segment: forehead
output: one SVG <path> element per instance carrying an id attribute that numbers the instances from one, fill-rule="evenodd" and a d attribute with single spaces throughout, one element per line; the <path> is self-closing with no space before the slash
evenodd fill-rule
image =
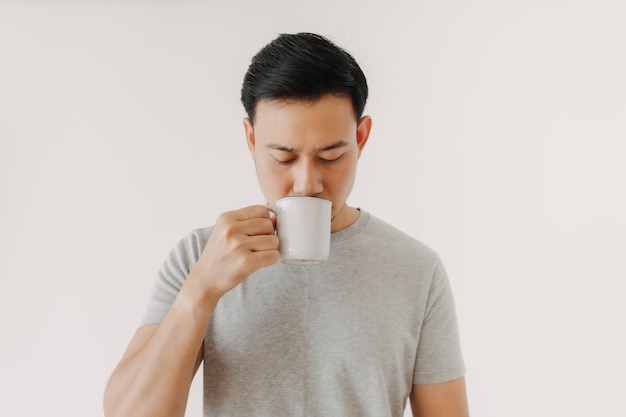
<path id="1" fill-rule="evenodd" d="M 355 134 L 357 124 L 350 98 L 332 95 L 326 95 L 315 101 L 308 100 L 276 99 L 259 101 L 255 110 L 254 128 L 257 139 L 266 139 L 276 141 L 311 140 L 334 141 L 347 138 Z"/>

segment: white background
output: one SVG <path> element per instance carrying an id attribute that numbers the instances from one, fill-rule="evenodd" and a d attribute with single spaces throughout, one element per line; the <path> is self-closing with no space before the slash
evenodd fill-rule
<path id="1" fill-rule="evenodd" d="M 374 130 L 361 162 L 351 202 L 416 236 L 441 254 L 451 279 L 457 302 L 473 417 L 626 416 L 623 398 L 625 388 L 626 248 L 626 7 L 621 0 L 337 1 L 26 1 L 0 1 L 0 416 L 102 416 L 102 394 L 108 378 L 141 318 L 155 273 L 172 246 L 192 229 L 212 224 L 219 212 L 262 201 L 242 132 L 241 81 L 252 54 L 281 32 L 314 31 L 327 36 L 352 52 L 367 74 L 372 93 L 366 111 L 374 117 Z M 195 380 L 187 415 L 201 416 L 200 384 Z"/>

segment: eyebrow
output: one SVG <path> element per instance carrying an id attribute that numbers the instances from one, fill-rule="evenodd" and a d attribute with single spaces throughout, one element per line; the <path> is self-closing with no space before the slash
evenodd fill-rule
<path id="1" fill-rule="evenodd" d="M 349 145 L 347 141 L 341 140 L 332 144 L 316 149 L 315 152 L 323 152 Z M 284 146 L 274 143 L 270 143 L 266 145 L 266 148 L 287 152 L 294 153 L 296 152 L 296 149 Z"/>

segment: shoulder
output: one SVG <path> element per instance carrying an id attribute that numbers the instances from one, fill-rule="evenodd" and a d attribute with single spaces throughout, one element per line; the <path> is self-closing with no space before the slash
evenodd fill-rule
<path id="1" fill-rule="evenodd" d="M 195 263 L 201 254 L 213 228 L 213 226 L 205 227 L 193 229 L 182 238 L 178 242 L 171 251 L 169 256 L 169 260 L 177 260 L 182 261 L 185 263 Z"/>
<path id="2" fill-rule="evenodd" d="M 432 277 L 440 263 L 439 256 L 437 252 L 416 238 L 385 221 L 361 209 L 361 215 L 352 234 L 344 239 L 342 235 L 341 243 L 336 247 L 338 254 L 350 262 L 356 262 L 374 268 L 391 268 L 396 273 L 406 274 L 412 277 L 416 272 L 425 277 Z"/>
<path id="3" fill-rule="evenodd" d="M 203 248 L 208 240 L 212 230 L 213 230 L 213 226 L 209 226 L 207 227 L 203 227 L 194 229 L 187 235 L 186 239 L 192 244 Z"/>
<path id="4" fill-rule="evenodd" d="M 379 245 L 383 245 L 394 251 L 432 260 L 438 260 L 439 257 L 436 251 L 419 240 L 387 222 L 369 213 L 364 213 L 367 217 L 367 222 L 363 231 L 366 238 L 378 242 Z"/>

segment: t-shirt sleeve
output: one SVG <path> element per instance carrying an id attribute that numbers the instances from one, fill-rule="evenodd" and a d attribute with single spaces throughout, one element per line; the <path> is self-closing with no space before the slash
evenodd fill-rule
<path id="1" fill-rule="evenodd" d="M 465 374 L 465 368 L 461 350 L 457 317 L 453 295 L 449 281 L 443 266 L 440 260 L 434 270 L 419 339 L 413 379 L 413 384 L 429 384 L 446 382 L 459 378 Z"/>
<path id="2" fill-rule="evenodd" d="M 149 324 L 160 323 L 166 315 L 178 294 L 188 275 L 198 259 L 210 232 L 208 229 L 200 229 L 193 232 L 183 239 L 172 249 L 159 270 L 156 277 L 146 311 L 140 323 L 141 326 Z"/>

